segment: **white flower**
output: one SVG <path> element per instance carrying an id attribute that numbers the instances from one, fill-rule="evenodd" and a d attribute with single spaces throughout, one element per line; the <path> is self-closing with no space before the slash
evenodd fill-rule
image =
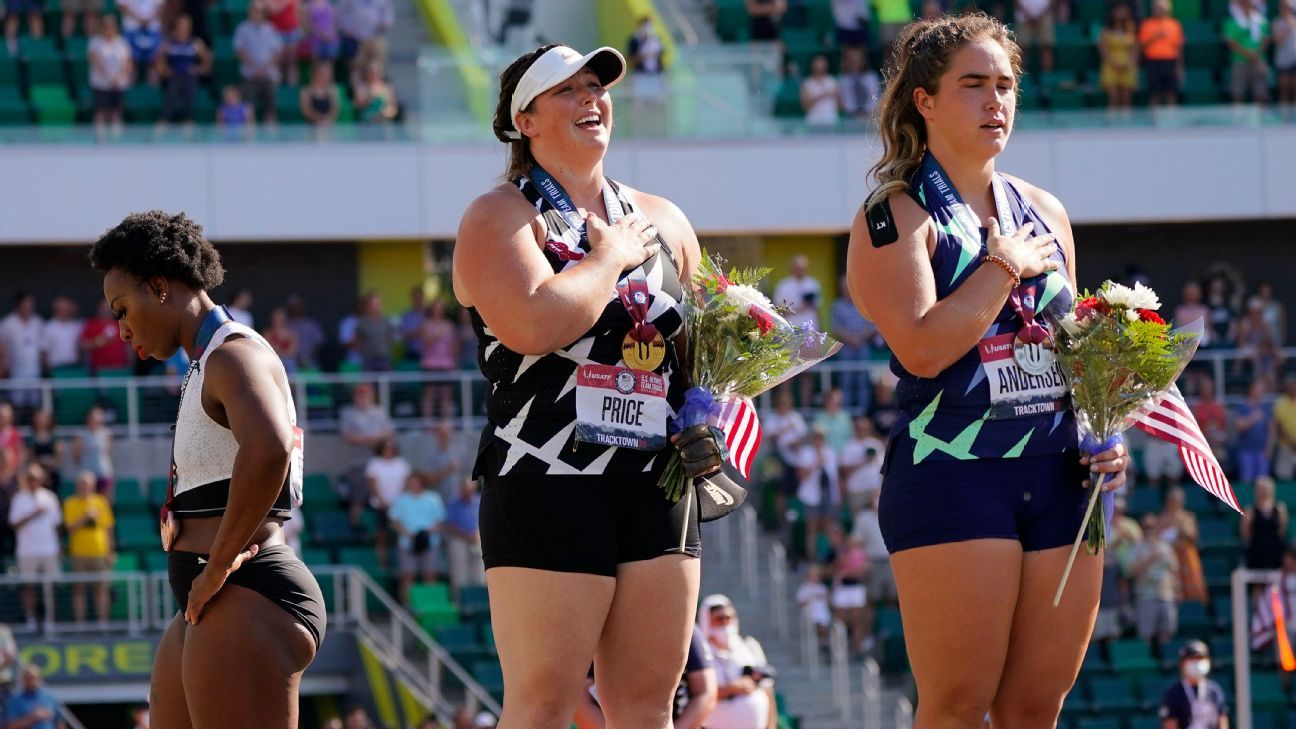
<path id="1" fill-rule="evenodd" d="M 1117 283 L 1108 281 L 1102 288 L 1100 295 L 1108 304 L 1114 307 L 1123 307 L 1129 309 L 1141 309 L 1158 310 L 1161 306 L 1158 296 L 1154 290 L 1138 282 L 1132 289 Z"/>
<path id="2" fill-rule="evenodd" d="M 756 288 L 746 285 L 730 285 L 725 290 L 724 295 L 729 303 L 744 312 L 754 305 L 760 308 L 772 311 L 773 307 L 769 299 Z"/>
<path id="3" fill-rule="evenodd" d="M 1077 318 L 1073 311 L 1059 320 L 1059 324 L 1066 332 L 1072 336 L 1078 336 L 1083 333 L 1088 323 Z"/>
<path id="4" fill-rule="evenodd" d="M 1140 316 L 1138 312 L 1134 309 L 1129 309 L 1125 311 L 1125 317 L 1128 323 L 1134 323 L 1140 320 Z"/>

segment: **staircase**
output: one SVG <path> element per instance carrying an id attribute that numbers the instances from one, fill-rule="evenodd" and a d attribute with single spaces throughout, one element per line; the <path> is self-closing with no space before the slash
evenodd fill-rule
<path id="1" fill-rule="evenodd" d="M 865 664 L 842 661 L 835 666 L 814 645 L 809 653 L 817 658 L 815 663 L 809 662 L 795 593 L 800 581 L 795 572 L 788 570 L 782 544 L 757 528 L 755 510 L 747 506 L 726 518 L 703 526 L 702 596 L 722 592 L 732 600 L 738 612 L 742 634 L 756 636 L 777 673 L 776 690 L 785 699 L 784 711 L 799 718 L 801 729 L 874 729 L 905 726 L 904 718 L 897 714 L 897 703 L 903 693 L 879 680 L 877 701 L 866 709 L 865 692 Z M 836 625 L 834 638 L 841 655 L 845 654 L 845 626 Z M 811 628 L 808 640 L 817 643 Z"/>
<path id="2" fill-rule="evenodd" d="M 402 107 L 407 114 L 419 111 L 421 102 L 418 79 L 418 58 L 420 48 L 433 42 L 429 36 L 427 26 L 412 0 L 398 0 L 392 4 L 395 12 L 395 22 L 388 34 L 389 51 L 388 76 Z"/>

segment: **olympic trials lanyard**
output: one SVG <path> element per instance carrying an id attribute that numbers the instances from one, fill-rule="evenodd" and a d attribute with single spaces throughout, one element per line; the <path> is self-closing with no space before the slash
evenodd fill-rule
<path id="1" fill-rule="evenodd" d="M 164 551 L 169 551 L 176 536 L 178 536 L 174 516 L 171 510 L 178 481 L 176 464 L 174 459 L 175 437 L 186 390 L 191 377 L 200 367 L 200 360 L 215 334 L 223 325 L 233 319 L 224 306 L 217 306 L 203 319 L 195 339 L 195 346 L 191 362 L 181 383 L 176 423 L 172 428 L 173 439 L 166 500 L 161 512 L 161 532 Z"/>
<path id="2" fill-rule="evenodd" d="M 1036 319 L 1036 285 L 1023 283 L 1010 294 L 1009 301 L 1022 324 L 1013 344 L 1013 358 L 1024 371 L 1033 375 L 1040 375 L 1052 370 L 1057 357 L 1049 345 L 1047 331 Z M 940 201 L 949 214 L 952 222 L 945 230 L 960 240 L 965 250 L 978 248 L 984 253 L 986 244 L 980 242 L 979 223 L 937 160 L 929 151 L 924 157 L 918 176 L 930 211 L 933 201 Z M 992 177 L 992 189 L 1001 235 L 1011 236 L 1019 229 L 1001 176 L 996 172 Z"/>
<path id="3" fill-rule="evenodd" d="M 579 244 L 587 248 L 587 237 L 586 222 L 561 185 L 539 165 L 534 165 L 528 176 L 544 198 L 555 208 L 568 224 L 569 229 L 564 235 L 570 247 L 574 248 Z M 625 214 L 620 201 L 605 178 L 602 191 L 606 210 L 610 224 L 614 224 Z M 573 241 L 570 236 L 577 238 Z"/>

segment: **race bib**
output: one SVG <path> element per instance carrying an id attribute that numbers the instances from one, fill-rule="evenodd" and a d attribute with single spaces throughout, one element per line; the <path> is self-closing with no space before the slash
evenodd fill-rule
<path id="1" fill-rule="evenodd" d="M 294 439 L 290 462 L 289 484 L 290 490 L 290 503 L 292 508 L 300 507 L 303 503 L 304 491 L 304 432 L 302 428 L 294 426 L 293 431 Z"/>
<path id="2" fill-rule="evenodd" d="M 1059 364 L 1055 361 L 1039 374 L 1032 374 L 1022 369 L 1014 355 L 1015 334 L 1008 333 L 984 338 L 979 345 L 980 356 L 989 387 L 991 407 L 989 419 L 1008 419 L 1061 412 L 1068 407 L 1068 386 Z"/>
<path id="3" fill-rule="evenodd" d="M 666 423 L 670 408 L 666 399 L 666 380 L 656 373 L 615 366 L 590 364 L 581 366 L 577 375 L 576 403 L 577 415 L 575 439 L 582 442 L 651 451 L 662 450 L 666 445 Z"/>

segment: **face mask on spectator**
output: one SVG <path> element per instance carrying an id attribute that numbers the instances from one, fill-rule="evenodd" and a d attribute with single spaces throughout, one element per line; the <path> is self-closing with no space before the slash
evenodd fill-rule
<path id="1" fill-rule="evenodd" d="M 1209 674 L 1211 666 L 1210 660 L 1202 658 L 1188 663 L 1185 668 L 1185 673 L 1189 678 L 1200 679 L 1205 677 Z"/>

